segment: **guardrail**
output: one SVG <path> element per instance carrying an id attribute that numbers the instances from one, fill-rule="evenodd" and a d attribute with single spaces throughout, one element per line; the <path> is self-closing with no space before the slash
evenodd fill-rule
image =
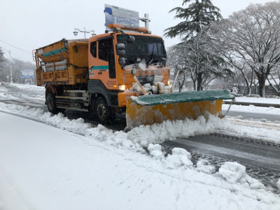
<path id="1" fill-rule="evenodd" d="M 224 104 L 240 105 L 247 106 L 251 105 L 255 106 L 264 107 L 269 107 L 280 108 L 280 104 L 273 104 L 259 103 L 243 102 L 235 102 L 227 101 L 223 101 Z"/>

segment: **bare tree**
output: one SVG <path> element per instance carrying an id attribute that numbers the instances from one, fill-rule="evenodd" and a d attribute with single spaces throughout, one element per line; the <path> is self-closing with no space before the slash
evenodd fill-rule
<path id="1" fill-rule="evenodd" d="M 274 90 L 277 94 L 278 95 L 280 95 L 280 73 L 278 65 L 276 68 L 275 68 L 271 71 L 269 76 L 268 77 L 268 81 L 270 85 Z"/>
<path id="2" fill-rule="evenodd" d="M 168 48 L 168 65 L 170 66 L 171 70 L 171 78 L 174 82 L 175 78 L 175 76 L 179 70 L 179 74 L 177 80 L 177 81 L 179 85 L 179 93 L 182 90 L 187 78 L 191 76 L 190 75 L 186 68 L 187 67 L 186 64 L 184 56 L 181 51 L 179 51 L 175 46 Z"/>
<path id="3" fill-rule="evenodd" d="M 207 35 L 207 31 L 203 30 L 195 36 L 191 37 L 188 41 L 185 41 L 172 47 L 169 51 L 171 55 L 169 59 L 171 64 L 173 61 L 173 66 L 180 65 L 184 73 L 181 74 L 181 78 L 184 82 L 188 78 L 192 79 L 193 85 L 193 89 L 198 91 L 202 90 L 213 80 L 218 77 L 227 77 L 233 74 L 225 65 L 224 59 L 220 57 L 218 53 L 214 51 L 209 44 L 209 38 Z M 175 71 L 177 71 L 175 67 Z"/>
<path id="4" fill-rule="evenodd" d="M 263 5 L 261 4 L 252 4 L 245 9 L 235 13 L 227 19 L 212 24 L 212 31 L 213 45 L 215 49 L 220 51 L 230 64 L 240 71 L 245 76 L 245 70 L 249 68 L 256 74 L 259 85 L 259 95 L 265 98 L 265 82 L 272 69 L 280 63 L 280 9 L 280 2 L 270 2 Z M 253 79 L 250 80 L 244 77 L 248 87 L 252 87 Z"/>

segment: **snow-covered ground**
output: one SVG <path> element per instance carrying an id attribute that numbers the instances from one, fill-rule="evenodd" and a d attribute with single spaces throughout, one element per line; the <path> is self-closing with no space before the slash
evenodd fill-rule
<path id="1" fill-rule="evenodd" d="M 278 104 L 279 106 L 280 102 L 280 99 L 272 98 L 264 98 L 248 97 L 237 97 L 234 99 L 238 102 L 242 102 L 255 103 L 272 104 Z"/>
<path id="2" fill-rule="evenodd" d="M 42 86 L 32 85 L 26 84 L 10 83 L 9 84 L 9 85 L 17 87 L 23 90 L 36 90 L 43 91 L 46 89 Z"/>
<path id="3" fill-rule="evenodd" d="M 274 115 L 279 115 L 279 121 L 280 119 L 280 108 L 277 108 L 273 107 L 273 105 L 270 107 L 262 107 L 251 105 L 247 106 L 237 105 L 231 105 L 230 111 L 246 112 L 253 113 L 258 113 Z M 223 110 L 226 111 L 228 109 L 229 105 L 230 104 L 223 104 Z M 279 103 L 280 105 L 280 102 Z"/>
<path id="4" fill-rule="evenodd" d="M 13 83 L 9 85 L 16 88 L 18 88 L 19 91 L 11 92 L 13 93 L 8 92 L 4 86 L 0 84 L 0 100 L 11 99 L 19 99 L 17 98 L 29 99 L 31 98 L 37 100 L 41 102 L 45 100 L 45 98 L 44 93 L 45 89 L 46 88 L 33 85 L 19 84 Z M 24 92 L 28 92 L 29 94 L 24 94 Z M 32 94 L 30 94 L 31 91 Z"/>
<path id="5" fill-rule="evenodd" d="M 174 148 L 171 155 L 164 156 L 160 143 L 166 140 L 216 132 L 218 131 L 229 135 L 244 136 L 280 143 L 280 124 L 276 122 L 247 122 L 237 118 L 229 118 L 221 119 L 211 115 L 207 118 L 201 117 L 196 120 L 189 120 L 172 122 L 165 122 L 161 125 L 143 126 L 134 129 L 127 133 L 121 131 L 115 132 L 102 126 L 94 127 L 84 122 L 83 119 L 71 120 L 60 114 L 54 116 L 39 108 L 33 108 L 16 105 L 9 105 L 2 102 L 3 97 L 16 97 L 6 94 L 5 88 L 0 85 L 0 110 L 28 117 L 34 121 L 5 113 L 0 112 L 0 210 L 43 209 L 70 209 L 191 209 L 280 209 L 280 199 L 279 194 L 273 194 L 259 182 L 246 174 L 245 167 L 237 163 L 225 163 L 216 173 L 213 167 L 205 160 L 200 160 L 195 166 L 191 161 L 191 154 L 184 149 Z M 44 91 L 41 87 L 12 84 L 20 89 L 31 88 Z M 280 189 L 280 179 L 278 183 Z"/>
<path id="6" fill-rule="evenodd" d="M 256 104 L 271 104 L 271 106 L 269 107 L 257 107 L 253 105 L 246 106 L 238 105 L 232 105 L 230 110 L 235 111 L 241 112 L 260 113 L 268 114 L 279 115 L 279 121 L 280 119 L 280 108 L 276 108 L 272 106 L 275 105 L 273 104 L 278 105 L 280 104 L 280 99 L 270 98 L 263 98 L 245 97 L 236 97 L 235 100 L 237 102 L 242 102 Z M 223 107 L 224 111 L 225 110 L 230 106 L 228 104 L 224 104 Z"/>

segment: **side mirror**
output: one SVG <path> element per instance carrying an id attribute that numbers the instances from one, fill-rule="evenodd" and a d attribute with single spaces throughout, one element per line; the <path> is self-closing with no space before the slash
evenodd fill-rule
<path id="1" fill-rule="evenodd" d="M 166 65 L 166 63 L 167 61 L 165 57 L 162 57 L 162 62 L 165 67 Z"/>
<path id="2" fill-rule="evenodd" d="M 130 35 L 129 34 L 127 41 L 129 43 L 133 43 L 135 41 L 135 37 Z"/>
<path id="3" fill-rule="evenodd" d="M 123 43 L 117 43 L 116 46 L 116 51 L 117 55 L 121 56 L 119 57 L 124 57 L 125 53 L 125 44 Z"/>
<path id="4" fill-rule="evenodd" d="M 119 63 L 122 68 L 125 66 L 126 62 L 125 58 L 124 57 L 120 57 L 119 59 Z"/>

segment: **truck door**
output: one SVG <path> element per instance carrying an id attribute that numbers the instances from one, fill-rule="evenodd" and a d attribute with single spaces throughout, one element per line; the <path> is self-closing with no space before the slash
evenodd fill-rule
<path id="1" fill-rule="evenodd" d="M 115 62 L 114 55 L 113 41 L 112 37 L 107 37 L 109 38 L 102 39 L 98 41 L 98 58 L 102 60 L 107 61 L 109 64 L 109 78 L 116 78 Z"/>

